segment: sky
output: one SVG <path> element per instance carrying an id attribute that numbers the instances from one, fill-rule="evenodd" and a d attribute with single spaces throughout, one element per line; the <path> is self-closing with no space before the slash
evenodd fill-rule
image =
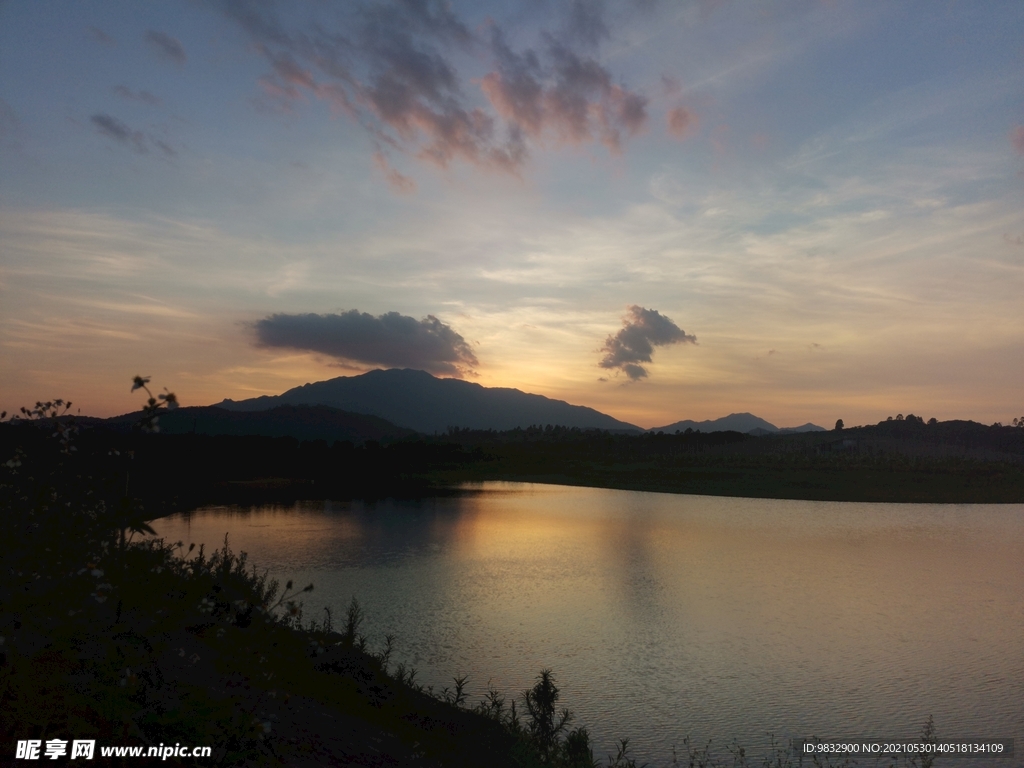
<path id="1" fill-rule="evenodd" d="M 567 400 L 646 428 L 749 411 L 780 426 L 873 423 L 898 414 L 1007 423 L 1024 410 L 1024 3 L 1013 1 L 681 0 L 442 2 L 438 0 L 79 2 L 0 0 L 0 410 L 63 397 L 84 415 L 109 416 L 140 408 L 131 377 L 140 373 L 190 406 L 276 393 L 301 384 L 380 368 L 408 367 Z"/>

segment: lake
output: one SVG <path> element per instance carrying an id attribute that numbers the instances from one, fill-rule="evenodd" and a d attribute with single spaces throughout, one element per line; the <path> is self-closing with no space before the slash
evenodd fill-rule
<path id="1" fill-rule="evenodd" d="M 473 703 L 490 685 L 510 695 L 528 689 L 542 668 L 551 668 L 577 724 L 587 725 L 602 757 L 628 736 L 633 756 L 661 766 L 686 737 L 724 749 L 735 739 L 759 759 L 771 732 L 784 741 L 792 737 L 916 739 L 930 714 L 940 737 L 1016 738 L 1016 759 L 954 761 L 954 766 L 1024 764 L 1024 505 L 867 504 L 691 496 L 489 481 L 466 486 L 456 495 L 418 500 L 304 502 L 288 507 L 210 508 L 158 520 L 153 527 L 168 540 L 217 546 L 229 532 L 231 546 L 279 580 L 316 584 L 305 600 L 305 617 L 323 619 L 322 607 L 331 606 L 337 627 L 353 594 L 361 601 L 370 648 L 379 649 L 387 632 L 397 636 L 393 661 L 414 665 L 420 682 L 439 688 L 466 674 Z"/>

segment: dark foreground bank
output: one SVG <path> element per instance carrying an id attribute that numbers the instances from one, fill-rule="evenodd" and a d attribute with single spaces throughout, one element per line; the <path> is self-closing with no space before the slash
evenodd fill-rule
<path id="1" fill-rule="evenodd" d="M 269 492 L 274 488 L 335 483 L 348 490 L 425 489 L 437 478 L 503 460 L 470 444 L 447 442 L 354 447 L 255 442 L 246 445 L 265 448 L 224 453 L 227 443 L 184 436 L 182 443 L 152 434 L 77 433 L 51 409 L 40 408 L 34 424 L 3 425 L 0 501 L 6 519 L 0 560 L 0 763 L 15 763 L 18 743 L 34 741 L 65 759 L 74 740 L 93 740 L 97 747 L 210 747 L 210 757 L 171 758 L 179 763 L 237 765 L 595 766 L 588 735 L 559 704 L 556 679 L 542 670 L 533 689 L 515 695 L 494 691 L 482 702 L 466 701 L 462 680 L 439 692 L 418 686 L 413 670 L 390 663 L 390 641 L 373 649 L 359 633 L 360 614 L 354 602 L 344 616 L 303 618 L 300 600 L 307 587 L 280 586 L 224 544 L 215 548 L 141 539 L 153 531 L 146 522 L 204 493 Z M 674 763 L 705 766 L 762 764 L 736 748 L 718 756 L 684 743 Z M 797 764 L 796 755 L 786 746 L 769 757 L 778 768 Z M 606 764 L 632 766 L 626 743 Z M 927 758 L 910 757 L 900 764 L 928 766 Z M 288 473 L 267 476 L 267 469 L 288 469 Z"/>

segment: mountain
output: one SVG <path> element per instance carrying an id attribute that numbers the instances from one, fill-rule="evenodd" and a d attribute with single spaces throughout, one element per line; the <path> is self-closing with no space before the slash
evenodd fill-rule
<path id="1" fill-rule="evenodd" d="M 673 433 L 677 431 L 684 432 L 687 428 L 704 432 L 735 431 L 743 433 L 754 433 L 759 435 L 817 431 L 826 431 L 824 428 L 808 423 L 799 427 L 787 428 L 780 428 L 750 413 L 734 413 L 718 419 L 699 422 L 688 420 L 681 421 L 662 427 L 657 427 L 647 431 Z"/>
<path id="2" fill-rule="evenodd" d="M 412 430 L 400 427 L 376 416 L 347 412 L 331 407 L 315 405 L 282 405 L 261 411 L 233 411 L 214 406 L 200 407 L 184 407 L 161 413 L 159 417 L 160 432 L 166 434 L 194 433 L 209 435 L 259 435 L 269 437 L 293 437 L 300 440 L 350 441 L 357 444 L 370 440 L 398 439 L 412 434 Z M 140 413 L 135 413 L 104 420 L 105 425 L 115 428 L 129 429 L 139 421 Z"/>
<path id="3" fill-rule="evenodd" d="M 508 388 L 490 388 L 457 379 L 440 379 L 422 371 L 407 369 L 373 370 L 358 376 L 336 378 L 297 387 L 276 396 L 264 396 L 240 401 L 226 400 L 216 406 L 231 411 L 263 411 L 282 405 L 322 405 L 356 413 L 372 415 L 426 434 L 447 431 L 449 427 L 504 430 L 547 424 L 571 427 L 640 433 L 641 429 L 590 408 Z"/>
<path id="4" fill-rule="evenodd" d="M 781 434 L 798 433 L 810 432 L 829 431 L 825 428 L 809 422 L 797 427 L 781 428 L 777 431 Z"/>

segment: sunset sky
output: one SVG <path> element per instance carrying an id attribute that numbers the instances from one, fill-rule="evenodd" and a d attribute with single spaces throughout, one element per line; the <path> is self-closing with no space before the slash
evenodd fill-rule
<path id="1" fill-rule="evenodd" d="M 138 372 L 191 406 L 274 393 L 305 383 L 385 367 L 411 367 L 584 404 L 644 427 L 750 411 L 780 426 L 872 423 L 898 413 L 1004 422 L 1024 413 L 1024 8 L 1020 0 L 891 2 L 887 0 L 623 0 L 616 2 L 370 0 L 346 2 L 63 2 L 0 0 L 0 410 L 62 396 L 90 416 L 118 415 L 141 406 L 130 380 Z"/>

